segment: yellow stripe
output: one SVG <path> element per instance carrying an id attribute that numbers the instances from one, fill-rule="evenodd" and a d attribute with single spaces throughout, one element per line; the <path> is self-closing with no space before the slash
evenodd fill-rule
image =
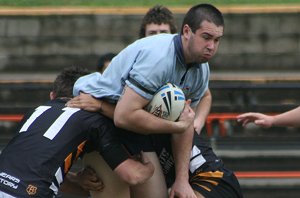
<path id="1" fill-rule="evenodd" d="M 77 148 L 77 152 L 76 157 L 76 160 L 83 151 L 83 149 L 85 145 L 86 141 L 82 142 Z"/>
<path id="2" fill-rule="evenodd" d="M 205 186 L 195 183 L 193 183 L 199 186 L 200 187 L 201 187 L 210 192 L 211 190 L 211 189 Z"/>
<path id="3" fill-rule="evenodd" d="M 201 179 L 201 181 L 207 182 L 212 184 L 216 186 L 217 186 L 219 182 L 213 181 L 214 180 Z"/>
<path id="4" fill-rule="evenodd" d="M 72 152 L 71 154 L 69 154 L 65 160 L 64 171 L 66 173 L 68 172 L 72 164 L 72 160 L 73 154 Z M 83 141 L 77 148 L 76 156 L 75 157 L 75 161 L 83 151 L 83 148 L 86 142 L 87 141 Z"/>
<path id="5" fill-rule="evenodd" d="M 219 171 L 214 171 L 216 172 L 209 171 L 211 172 L 205 172 L 199 173 L 195 176 L 205 177 L 220 178 L 222 178 L 224 173 Z"/>
<path id="6" fill-rule="evenodd" d="M 209 183 L 216 186 L 219 184 L 219 179 L 223 177 L 223 172 L 217 171 L 213 172 L 211 171 L 209 172 L 204 172 L 198 173 L 191 178 L 190 181 L 191 183 L 199 186 L 206 189 L 210 189 L 207 187 L 205 187 L 202 185 L 198 183 L 204 182 Z"/>
<path id="7" fill-rule="evenodd" d="M 67 173 L 69 170 L 72 164 L 72 158 L 73 154 L 71 154 L 73 153 L 69 154 L 67 158 L 65 160 L 64 173 Z"/>

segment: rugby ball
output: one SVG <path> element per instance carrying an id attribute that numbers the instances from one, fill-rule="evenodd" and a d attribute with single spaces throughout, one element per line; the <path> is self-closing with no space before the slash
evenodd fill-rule
<path id="1" fill-rule="evenodd" d="M 176 121 L 179 117 L 184 108 L 185 102 L 185 96 L 183 92 L 180 88 L 173 84 L 169 83 L 167 83 L 167 84 L 161 87 L 155 94 L 153 98 L 146 107 L 145 110 L 158 117 L 172 121 Z"/>

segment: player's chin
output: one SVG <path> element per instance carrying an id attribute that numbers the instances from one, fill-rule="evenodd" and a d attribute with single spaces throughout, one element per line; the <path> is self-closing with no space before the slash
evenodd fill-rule
<path id="1" fill-rule="evenodd" d="M 200 64 L 208 62 L 209 58 L 202 57 L 200 58 L 196 61 L 196 63 Z"/>

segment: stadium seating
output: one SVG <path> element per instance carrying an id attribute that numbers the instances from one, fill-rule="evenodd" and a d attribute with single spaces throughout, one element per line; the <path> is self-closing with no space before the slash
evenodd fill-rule
<path id="1" fill-rule="evenodd" d="M 210 87 L 213 97 L 212 110 L 207 120 L 207 136 L 210 140 L 215 151 L 222 159 L 227 167 L 235 171 L 241 183 L 246 198 L 260 198 L 263 193 L 264 198 L 298 197 L 300 193 L 300 177 L 299 172 L 300 154 L 300 134 L 298 129 L 278 127 L 269 129 L 262 129 L 251 125 L 245 128 L 241 127 L 235 120 L 237 114 L 248 111 L 256 111 L 273 114 L 282 112 L 298 106 L 300 97 L 299 68 L 297 62 L 299 58 L 299 48 L 296 41 L 299 37 L 299 26 L 294 25 L 300 14 L 291 12 L 278 15 L 273 13 L 253 15 L 246 13 L 237 13 L 226 15 L 226 34 L 223 39 L 218 54 L 212 61 Z M 138 16 L 129 15 L 123 16 L 102 15 L 101 17 L 92 15 L 81 16 L 63 15 L 39 16 L 36 21 L 32 15 L 8 16 L 3 16 L 4 23 L 12 22 L 2 34 L 2 51 L 7 53 L 1 57 L 2 64 L 0 76 L 0 150 L 8 142 L 14 133 L 20 119 L 25 112 L 31 108 L 48 100 L 52 82 L 57 72 L 64 66 L 72 64 L 86 65 L 92 70 L 98 54 L 104 51 L 118 51 L 135 39 L 133 34 L 137 29 L 142 15 Z M 5 72 L 14 72 L 11 76 Z M 127 30 L 122 34 L 121 29 Z M 178 15 L 180 20 L 183 15 Z M 87 48 L 86 41 L 90 44 Z M 85 28 L 84 23 L 89 25 Z M 262 40 L 264 44 L 259 45 Z"/>

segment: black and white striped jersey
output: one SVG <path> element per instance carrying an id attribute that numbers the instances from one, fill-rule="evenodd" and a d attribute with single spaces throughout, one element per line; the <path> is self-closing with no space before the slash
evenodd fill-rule
<path id="1" fill-rule="evenodd" d="M 91 148 L 98 151 L 105 156 L 111 156 L 111 151 L 116 152 L 117 148 L 121 148 L 117 141 L 113 136 L 115 128 L 113 122 L 109 119 L 97 113 L 92 113 L 75 108 L 65 107 L 65 102 L 61 100 L 57 99 L 36 108 L 32 113 L 25 117 L 22 121 L 18 132 L 1 153 L 0 158 L 0 190 L 17 197 L 51 197 L 56 194 L 60 185 L 63 181 L 66 174 L 69 171 L 72 164 L 82 153 L 86 141 L 90 142 Z M 120 152 L 126 156 L 118 156 L 118 160 L 110 159 L 114 162 L 107 162 L 114 169 L 119 163 L 127 158 L 127 154 Z"/>

